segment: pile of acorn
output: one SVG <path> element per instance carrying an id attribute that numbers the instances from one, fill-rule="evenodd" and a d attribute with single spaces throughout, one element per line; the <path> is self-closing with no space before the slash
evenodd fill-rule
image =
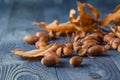
<path id="1" fill-rule="evenodd" d="M 47 52 L 41 60 L 41 63 L 46 66 L 53 66 L 59 63 L 59 58 L 62 57 L 71 57 L 69 61 L 70 64 L 74 66 L 77 66 L 81 64 L 83 60 L 82 57 L 87 56 L 91 58 L 94 58 L 96 56 L 103 56 L 105 51 L 106 50 L 113 49 L 117 49 L 119 53 L 120 51 L 120 39 L 116 37 L 114 33 L 112 32 L 108 32 L 108 33 L 101 31 L 98 29 L 97 30 L 93 30 L 93 31 L 89 33 L 85 33 L 84 31 L 79 31 L 73 32 L 71 36 L 72 38 L 71 40 L 67 40 L 69 41 L 65 43 L 56 43 L 56 46 L 52 46 L 54 47 L 48 51 Z M 37 32 L 35 35 L 31 34 L 28 35 L 24 37 L 24 41 L 30 44 L 34 44 L 37 49 L 41 49 L 48 45 L 48 43 L 47 43 L 49 39 L 54 39 L 60 36 L 61 35 L 58 35 L 52 32 L 46 33 L 48 32 Z M 73 56 L 73 52 L 77 53 Z"/>

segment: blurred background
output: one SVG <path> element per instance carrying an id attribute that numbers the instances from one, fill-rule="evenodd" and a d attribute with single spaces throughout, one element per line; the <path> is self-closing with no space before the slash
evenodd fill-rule
<path id="1" fill-rule="evenodd" d="M 56 16 L 57 20 L 58 19 L 57 17 L 58 15 L 59 19 L 61 22 L 62 20 L 61 21 L 62 17 L 64 18 L 63 22 L 65 19 L 65 21 L 68 19 L 66 19 L 70 9 L 73 8 L 77 9 L 76 8 L 76 1 L 78 1 L 90 3 L 100 11 L 101 15 L 101 16 L 105 14 L 106 13 L 111 12 L 114 7 L 118 4 L 120 3 L 120 0 L 0 0 L 0 5 L 13 5 L 13 7 L 17 7 L 15 8 L 19 10 L 23 9 L 24 12 L 25 8 L 32 10 L 30 11 L 37 9 L 39 14 L 44 13 L 45 17 L 44 15 L 44 19 L 42 15 L 39 16 L 41 16 L 39 20 L 39 21 L 44 20 L 48 22 L 50 22 L 52 20 L 52 16 Z M 61 17 L 59 17 L 61 14 L 63 16 Z M 49 19 L 50 17 L 51 19 L 51 20 Z M 0 6 L 1 7 L 3 6 Z"/>
<path id="2" fill-rule="evenodd" d="M 69 10 L 73 8 L 76 9 L 77 9 L 77 7 L 76 2 L 78 1 L 90 3 L 96 8 L 99 10 L 100 14 L 100 18 L 104 18 L 102 17 L 107 13 L 112 12 L 112 10 L 116 5 L 120 4 L 120 0 L 0 0 L 0 22 L 2 25 L 3 21 L 2 23 L 3 19 L 5 21 L 5 17 L 7 17 L 6 19 L 8 19 L 8 23 L 9 27 L 13 26 L 11 27 L 13 28 L 9 28 L 7 29 L 24 28 L 35 28 L 30 24 L 34 21 L 41 22 L 39 21 L 44 21 L 48 23 L 52 22 L 55 19 L 59 20 L 59 22 L 64 22 L 68 20 L 69 12 Z M 3 28 L 3 25 L 2 26 Z"/>

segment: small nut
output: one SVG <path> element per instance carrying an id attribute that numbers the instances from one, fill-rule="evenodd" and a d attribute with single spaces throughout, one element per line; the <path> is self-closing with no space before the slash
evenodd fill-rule
<path id="1" fill-rule="evenodd" d="M 47 41 L 49 37 L 47 33 L 45 32 L 37 32 L 36 35 L 36 37 L 38 37 L 40 41 Z"/>
<path id="2" fill-rule="evenodd" d="M 51 50 L 49 51 L 48 52 L 43 55 L 45 56 L 41 59 L 41 63 L 46 66 L 53 66 L 59 63 L 59 59 L 57 55 Z"/>
<path id="3" fill-rule="evenodd" d="M 107 50 L 111 49 L 111 45 L 110 44 L 106 44 L 104 47 L 105 50 Z"/>
<path id="4" fill-rule="evenodd" d="M 68 47 L 64 47 L 63 49 L 63 53 L 65 57 L 73 55 L 72 54 L 72 50 Z"/>
<path id="5" fill-rule="evenodd" d="M 95 33 L 91 33 L 93 34 L 89 34 L 85 37 L 85 41 L 87 39 L 92 40 L 90 39 L 95 40 L 99 40 L 99 39 Z"/>
<path id="6" fill-rule="evenodd" d="M 97 45 L 97 43 L 93 42 L 90 43 L 82 45 L 82 48 L 87 48 L 91 47 L 95 45 Z"/>
<path id="7" fill-rule="evenodd" d="M 85 55 L 87 51 L 87 49 L 85 48 L 83 48 L 79 50 L 78 53 L 79 56 L 85 56 Z"/>
<path id="8" fill-rule="evenodd" d="M 71 57 L 69 61 L 70 65 L 75 66 L 79 66 L 82 62 L 83 61 L 82 58 L 81 58 L 78 56 L 73 56 L 72 59 Z"/>
<path id="9" fill-rule="evenodd" d="M 112 49 L 117 49 L 117 48 L 120 43 L 120 39 L 118 38 L 114 38 L 114 40 L 113 40 L 111 45 L 112 47 Z"/>
<path id="10" fill-rule="evenodd" d="M 34 35 L 30 34 L 26 36 L 22 39 L 27 43 L 32 44 L 34 44 L 37 40 L 38 42 L 38 38 Z"/>
<path id="11" fill-rule="evenodd" d="M 57 57 L 53 56 L 46 56 L 41 59 L 41 63 L 46 66 L 53 66 L 57 64 L 58 64 L 59 60 Z"/>
<path id="12" fill-rule="evenodd" d="M 120 45 L 119 43 L 117 50 L 119 53 L 120 51 Z"/>
<path id="13" fill-rule="evenodd" d="M 56 34 L 54 33 L 52 32 L 54 31 L 50 31 L 49 34 L 48 33 L 50 40 L 52 38 L 56 38 Z"/>
<path id="14" fill-rule="evenodd" d="M 37 41 L 35 44 L 36 48 L 40 49 L 41 48 L 46 46 L 48 44 L 44 41 Z"/>
<path id="15" fill-rule="evenodd" d="M 104 42 L 109 43 L 114 36 L 115 36 L 114 33 L 111 32 L 107 34 L 103 37 L 103 40 Z"/>
<path id="16" fill-rule="evenodd" d="M 60 57 L 61 57 L 63 52 L 61 51 L 63 51 L 62 47 L 60 47 L 56 50 L 56 54 Z"/>
<path id="17" fill-rule="evenodd" d="M 73 47 L 73 46 L 72 42 L 67 42 L 69 43 L 65 43 L 65 46 L 70 48 L 71 50 Z"/>
<path id="18" fill-rule="evenodd" d="M 73 46 L 73 50 L 76 52 L 78 52 L 81 48 L 81 46 Z"/>
<path id="19" fill-rule="evenodd" d="M 90 39 L 87 39 L 83 41 L 82 49 L 83 48 L 87 48 L 91 47 L 95 45 L 98 45 L 100 43 L 98 41 Z"/>
<path id="20" fill-rule="evenodd" d="M 80 39 L 81 39 L 79 35 L 77 35 L 75 36 L 73 41 L 75 42 L 79 40 Z"/>
<path id="21" fill-rule="evenodd" d="M 115 34 L 119 39 L 120 37 L 120 32 L 116 32 Z"/>
<path id="22" fill-rule="evenodd" d="M 81 29 L 82 30 L 77 31 L 76 34 L 77 36 L 78 34 L 80 38 L 82 38 L 86 35 L 85 31 Z"/>
<path id="23" fill-rule="evenodd" d="M 99 42 L 95 40 L 85 39 L 87 40 L 84 40 L 82 44 L 85 45 L 87 45 L 91 43 L 99 44 Z"/>
<path id="24" fill-rule="evenodd" d="M 75 42 L 73 42 L 73 46 L 81 46 L 82 44 L 80 40 L 79 40 Z"/>
<path id="25" fill-rule="evenodd" d="M 100 45 L 96 45 L 94 46 L 93 46 L 88 49 L 88 53 L 93 56 L 100 56 L 104 54 L 104 47 Z"/>

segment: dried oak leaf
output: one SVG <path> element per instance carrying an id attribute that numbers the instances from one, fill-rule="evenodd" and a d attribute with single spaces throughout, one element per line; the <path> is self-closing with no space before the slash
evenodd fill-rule
<path id="1" fill-rule="evenodd" d="M 88 8 L 93 14 L 96 18 L 97 20 L 99 17 L 99 11 L 90 4 L 88 3 L 86 4 L 88 7 Z"/>
<path id="2" fill-rule="evenodd" d="M 69 18 L 70 23 L 71 22 L 75 22 L 76 19 L 75 18 L 76 11 L 73 9 L 71 9 L 70 11 Z"/>
<path id="3" fill-rule="evenodd" d="M 100 24 L 103 25 L 107 25 L 111 22 L 109 21 L 113 21 L 117 19 L 118 18 L 120 18 L 120 10 L 116 11 L 117 12 L 107 14 L 103 19 L 103 20 L 100 21 Z"/>
<path id="4" fill-rule="evenodd" d="M 79 13 L 77 18 L 74 18 L 73 12 L 75 12 L 73 10 L 71 11 L 70 12 L 69 20 L 70 22 L 75 24 L 76 26 L 74 27 L 78 29 L 76 30 L 80 30 L 81 28 L 86 32 L 87 32 L 97 27 L 97 24 L 95 20 L 88 12 L 84 12 L 83 8 L 84 10 L 84 7 L 88 7 L 88 8 L 98 20 L 99 16 L 99 14 L 98 10 L 94 8 L 91 4 L 81 3 L 82 2 L 77 2 L 78 10 Z"/>
<path id="5" fill-rule="evenodd" d="M 85 3 L 82 3 L 78 1 L 77 4 L 77 8 L 80 15 L 82 12 L 84 12 L 83 9 L 86 5 Z"/>
<path id="6" fill-rule="evenodd" d="M 58 32 L 63 33 L 69 32 L 67 33 L 75 32 L 76 30 L 75 25 L 76 27 L 76 25 L 68 21 L 63 23 L 58 24 L 60 23 L 56 20 L 55 20 L 49 24 L 47 24 L 44 22 L 39 22 L 41 23 L 37 22 L 33 22 L 33 25 L 39 26 L 44 30 L 49 32 L 52 31 L 56 33 Z"/>
<path id="7" fill-rule="evenodd" d="M 116 26 L 120 25 L 120 17 L 119 17 L 114 20 L 113 21 Z M 120 11 L 120 4 L 116 6 L 113 10 L 114 13 L 118 11 L 119 9 Z"/>
<path id="8" fill-rule="evenodd" d="M 32 58 L 43 57 L 46 52 L 52 49 L 52 46 L 54 46 L 54 44 L 50 44 L 45 47 L 41 49 L 37 49 L 28 51 L 24 51 L 20 49 L 16 49 L 11 51 L 13 54 L 26 58 Z"/>
<path id="9" fill-rule="evenodd" d="M 113 12 L 117 12 L 116 11 L 120 10 L 120 4 L 118 4 L 113 10 Z"/>

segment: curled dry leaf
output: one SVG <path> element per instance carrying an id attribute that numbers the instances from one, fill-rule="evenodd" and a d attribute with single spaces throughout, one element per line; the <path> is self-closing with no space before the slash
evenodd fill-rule
<path id="1" fill-rule="evenodd" d="M 53 48 L 52 46 L 56 45 L 54 44 L 50 44 L 45 47 L 41 49 L 37 49 L 28 51 L 24 51 L 19 49 L 12 50 L 11 52 L 16 55 L 26 58 L 30 58 L 43 57 L 45 53 Z"/>
<path id="2" fill-rule="evenodd" d="M 99 11 L 92 6 L 92 5 L 88 3 L 85 5 L 87 5 L 89 9 L 93 14 L 96 18 L 97 20 L 99 17 Z"/>
<path id="3" fill-rule="evenodd" d="M 49 24 L 47 24 L 44 22 L 36 23 L 38 22 L 33 22 L 33 25 L 39 26 L 44 30 L 49 31 L 47 32 L 51 31 L 56 32 L 64 33 L 68 32 L 66 33 L 71 33 L 76 31 L 80 29 L 78 28 L 81 28 L 86 32 L 91 30 L 97 27 L 98 23 L 96 23 L 95 19 L 88 13 L 90 12 L 84 12 L 83 8 L 85 7 L 89 7 L 88 8 L 98 20 L 99 16 L 99 14 L 98 10 L 94 8 L 91 4 L 87 4 L 79 2 L 77 2 L 78 10 L 79 14 L 78 15 L 76 19 L 74 15 L 75 15 L 76 11 L 73 9 L 70 10 L 69 21 L 59 24 L 60 23 L 56 20 L 55 20 Z"/>
<path id="4" fill-rule="evenodd" d="M 72 10 L 71 8 L 69 16 L 69 20 L 70 22 L 74 22 L 75 20 L 75 16 L 76 12 L 73 8 Z"/>
<path id="5" fill-rule="evenodd" d="M 77 2 L 77 8 L 79 12 L 79 15 L 83 13 L 84 12 L 83 9 L 86 5 L 84 4 L 86 3 Z"/>
<path id="6" fill-rule="evenodd" d="M 103 21 L 102 19 L 100 23 L 102 24 L 100 25 L 106 25 L 110 23 L 110 21 L 112 21 L 118 18 L 119 17 L 120 19 L 120 10 L 116 11 L 117 12 L 107 14 L 103 19 Z"/>
<path id="7" fill-rule="evenodd" d="M 117 12 L 116 11 L 120 10 L 120 4 L 118 4 L 113 10 L 113 12 Z"/>
<path id="8" fill-rule="evenodd" d="M 75 25 L 76 26 L 75 24 L 68 22 L 70 21 L 66 22 L 59 24 L 60 23 L 56 20 L 54 20 L 54 21 L 47 25 L 45 22 L 39 22 L 41 23 L 35 22 L 33 22 L 33 26 L 34 25 L 40 26 L 43 30 L 45 30 L 49 32 L 50 31 L 56 32 L 67 33 L 65 32 L 71 33 L 76 31 Z M 44 23 L 44 24 L 43 25 L 43 23 Z"/>
<path id="9" fill-rule="evenodd" d="M 115 25 L 120 25 L 120 17 L 119 17 L 113 21 Z M 119 9 L 120 11 L 120 4 L 116 6 L 113 10 L 114 13 L 118 11 Z"/>
<path id="10" fill-rule="evenodd" d="M 83 48 L 79 50 L 78 53 L 79 56 L 85 56 L 85 55 L 87 51 L 87 49 L 85 48 Z"/>

